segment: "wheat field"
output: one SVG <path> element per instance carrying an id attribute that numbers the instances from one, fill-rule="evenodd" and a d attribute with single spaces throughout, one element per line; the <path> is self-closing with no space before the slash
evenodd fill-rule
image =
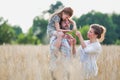
<path id="1" fill-rule="evenodd" d="M 49 53 L 49 45 L 40 45 L 36 46 L 30 45 L 1 45 L 0 48 L 0 80 L 84 80 L 84 79 L 81 72 L 81 67 L 79 61 L 75 58 L 71 58 L 71 61 L 69 62 L 64 62 L 64 60 L 59 60 L 57 63 L 58 66 L 57 67 L 54 71 L 55 72 L 51 72 L 49 69 L 50 58 Z M 108 45 L 102 45 L 103 51 L 98 58 L 97 64 L 99 69 L 98 74 L 96 77 L 89 79 L 92 80 L 120 80 L 120 46 L 111 45 L 107 46 Z"/>

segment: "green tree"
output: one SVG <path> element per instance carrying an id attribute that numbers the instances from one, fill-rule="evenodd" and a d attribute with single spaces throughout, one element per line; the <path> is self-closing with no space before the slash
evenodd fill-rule
<path id="1" fill-rule="evenodd" d="M 118 45 L 120 45 L 120 40 L 116 40 L 115 44 Z"/>
<path id="2" fill-rule="evenodd" d="M 27 34 L 20 33 L 18 36 L 17 41 L 17 43 L 22 44 L 40 44 L 40 40 L 34 35 L 33 36 L 32 28 L 30 28 Z"/>
<path id="3" fill-rule="evenodd" d="M 23 34 L 22 29 L 18 26 L 14 26 L 12 27 L 15 33 L 15 36 L 12 41 L 12 44 L 16 44 L 18 39 L 19 34 Z"/>
<path id="4" fill-rule="evenodd" d="M 14 27 L 13 25 L 13 28 L 15 32 L 16 35 L 18 35 L 22 33 L 23 33 L 23 32 L 20 26 L 15 25 Z"/>
<path id="5" fill-rule="evenodd" d="M 80 29 L 79 29 L 84 39 L 87 40 L 88 38 L 87 37 L 87 33 L 89 29 L 89 27 L 90 26 L 86 25 L 84 26 Z"/>
<path id="6" fill-rule="evenodd" d="M 63 3 L 59 1 L 58 0 L 55 4 L 51 4 L 50 7 L 50 9 L 43 11 L 43 14 L 49 13 L 47 14 L 52 14 L 57 10 L 64 7 Z"/>
<path id="7" fill-rule="evenodd" d="M 84 39 L 85 40 L 89 39 L 87 37 L 87 33 L 89 29 L 89 27 L 90 26 L 87 25 L 83 26 L 83 27 L 78 29 L 81 33 Z M 79 44 L 80 42 L 78 37 L 77 36 L 74 36 L 75 35 L 75 32 L 74 35 L 73 34 L 74 37 L 75 39 L 76 37 L 76 43 Z"/>
<path id="8" fill-rule="evenodd" d="M 115 30 L 117 34 L 119 40 L 120 38 L 120 14 L 117 14 L 113 13 L 111 17 L 112 17 L 112 20 L 115 25 L 116 25 L 116 29 Z"/>
<path id="9" fill-rule="evenodd" d="M 48 20 L 46 20 L 43 18 L 41 18 L 37 16 L 37 17 L 34 18 L 33 24 L 32 28 L 33 34 L 34 35 L 38 37 L 40 39 L 41 43 L 45 44 L 49 42 L 48 41 L 46 38 L 47 38 L 46 33 L 47 28 Z"/>
<path id="10" fill-rule="evenodd" d="M 105 39 L 103 43 L 106 44 L 114 44 L 117 38 L 117 35 L 115 31 L 115 25 L 112 20 L 110 16 L 107 14 L 103 14 L 99 12 L 92 11 L 88 13 L 81 16 L 78 20 L 79 23 L 77 23 L 78 26 L 82 25 L 80 26 L 95 24 L 93 23 L 98 24 L 105 26 L 107 30 Z"/>
<path id="11" fill-rule="evenodd" d="M 0 24 L 1 22 L 0 27 L 0 44 L 7 43 L 9 43 L 9 45 L 15 36 L 15 33 L 13 29 L 12 30 L 12 26 L 7 23 L 8 21 L 7 20 L 5 21 L 2 19 L 0 19 Z"/>

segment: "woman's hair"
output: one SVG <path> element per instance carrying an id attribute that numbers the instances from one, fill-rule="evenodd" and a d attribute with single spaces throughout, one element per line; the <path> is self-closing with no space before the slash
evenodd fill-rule
<path id="1" fill-rule="evenodd" d="M 52 14 L 51 19 L 54 15 L 58 15 L 61 19 L 62 18 L 62 14 L 63 12 L 71 17 L 73 14 L 73 9 L 70 7 L 65 7 L 61 9 L 59 9 L 54 13 Z"/>
<path id="2" fill-rule="evenodd" d="M 93 29 L 94 29 L 94 33 L 98 36 L 97 37 L 101 43 L 103 41 L 105 36 L 106 30 L 107 29 L 103 26 L 98 24 L 93 24 L 89 26 Z"/>

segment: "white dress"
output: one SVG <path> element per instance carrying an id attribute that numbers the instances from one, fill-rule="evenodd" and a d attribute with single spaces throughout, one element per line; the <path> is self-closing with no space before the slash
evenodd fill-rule
<path id="1" fill-rule="evenodd" d="M 88 40 L 85 41 L 86 47 L 84 49 L 80 46 L 78 49 L 77 53 L 81 54 L 80 55 L 80 61 L 82 65 L 83 75 L 84 73 L 85 78 L 87 78 L 92 77 L 97 75 L 98 71 L 97 63 L 96 63 L 98 55 L 101 53 L 102 49 L 102 48 L 99 42 L 90 43 L 90 41 Z"/>

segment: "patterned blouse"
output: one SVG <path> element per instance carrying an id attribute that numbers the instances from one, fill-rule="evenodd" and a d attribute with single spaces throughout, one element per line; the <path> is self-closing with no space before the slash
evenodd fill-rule
<path id="1" fill-rule="evenodd" d="M 50 36 L 52 36 L 54 31 L 56 31 L 55 25 L 55 21 L 56 22 L 60 23 L 60 17 L 58 15 L 54 15 L 50 20 L 47 27 L 47 34 Z"/>

